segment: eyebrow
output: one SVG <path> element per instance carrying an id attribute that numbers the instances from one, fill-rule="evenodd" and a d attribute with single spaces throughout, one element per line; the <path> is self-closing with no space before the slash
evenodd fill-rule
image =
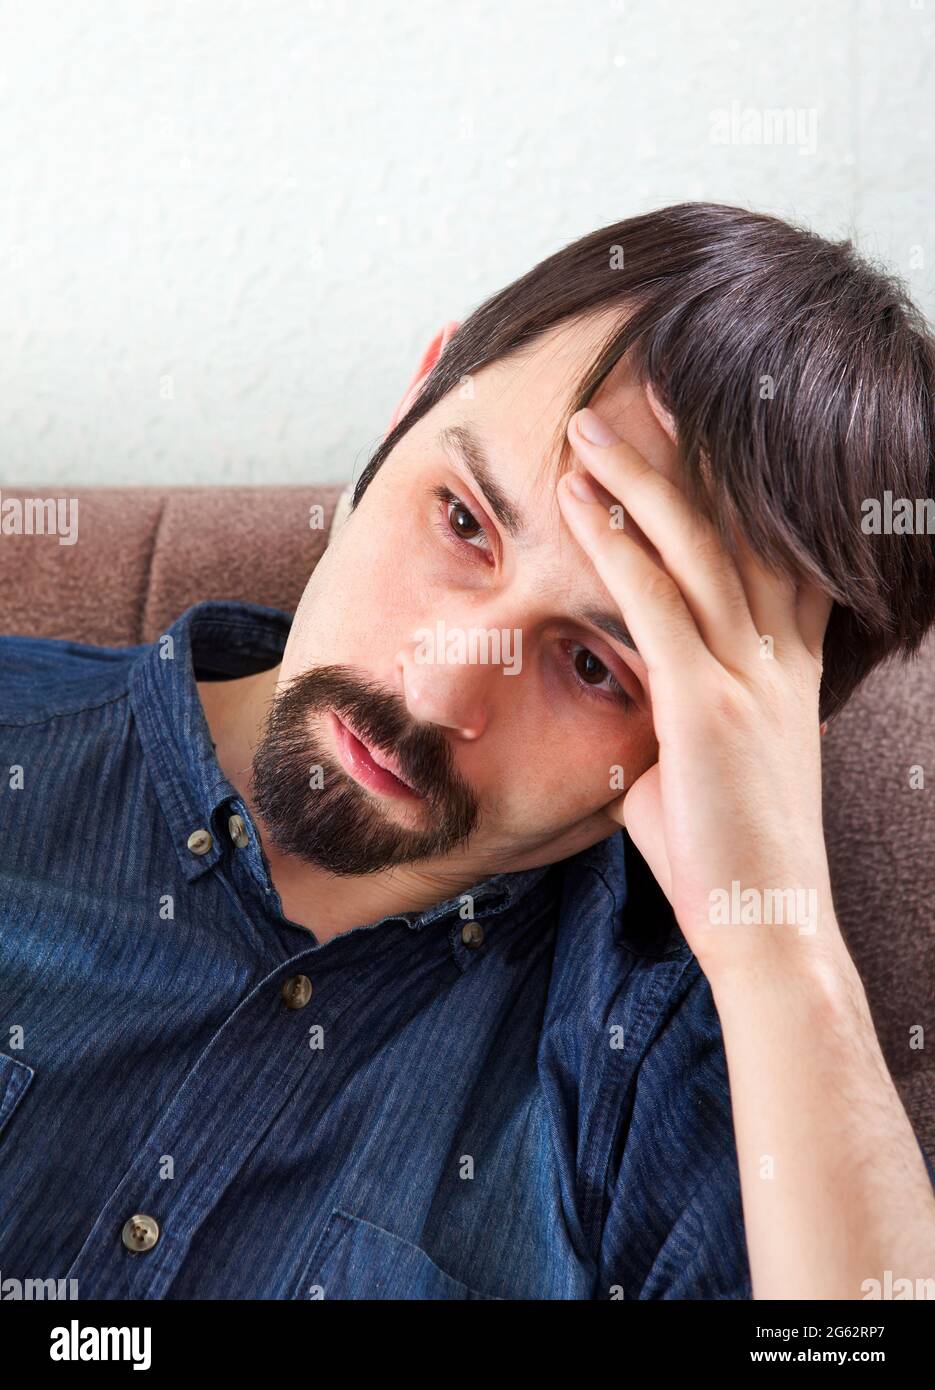
<path id="1" fill-rule="evenodd" d="M 640 656 L 638 649 L 628 629 L 618 616 L 608 611 L 585 607 L 576 609 L 570 615 L 574 620 L 590 624 L 600 629 L 638 656 Z"/>
<path id="2" fill-rule="evenodd" d="M 469 425 L 461 424 L 442 428 L 437 437 L 437 444 L 456 457 L 472 475 L 498 521 L 512 539 L 516 539 L 529 529 L 521 512 L 504 494 L 495 477 L 483 441 Z"/>
<path id="3" fill-rule="evenodd" d="M 512 539 L 522 536 L 528 529 L 526 521 L 521 512 L 503 491 L 495 477 L 487 452 L 481 439 L 470 426 L 463 423 L 442 428 L 436 438 L 437 445 L 456 458 L 470 472 L 489 507 L 498 521 Z M 572 619 L 598 628 L 638 656 L 639 651 L 628 629 L 616 613 L 586 606 L 576 608 L 570 615 Z"/>

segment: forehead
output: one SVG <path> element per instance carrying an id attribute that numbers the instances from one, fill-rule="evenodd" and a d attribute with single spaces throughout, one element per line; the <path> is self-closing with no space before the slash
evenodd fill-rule
<path id="1" fill-rule="evenodd" d="M 551 329 L 522 352 L 484 368 L 472 378 L 472 396 L 446 400 L 446 424 L 458 418 L 467 418 L 486 443 L 492 466 L 500 479 L 522 493 L 539 490 L 557 479 L 561 441 L 574 407 L 579 384 L 604 342 L 621 320 L 620 309 L 565 322 Z M 601 384 L 588 403 L 604 417 L 621 439 L 635 447 L 648 462 L 670 478 L 674 477 L 677 457 L 676 447 L 654 414 L 644 390 L 626 364 L 620 361 Z"/>

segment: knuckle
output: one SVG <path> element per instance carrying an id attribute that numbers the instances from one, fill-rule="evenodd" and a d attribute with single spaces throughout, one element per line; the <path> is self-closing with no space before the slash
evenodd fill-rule
<path id="1" fill-rule="evenodd" d="M 709 693 L 708 708 L 718 722 L 732 729 L 743 729 L 749 726 L 753 709 L 753 703 L 748 692 L 736 681 L 729 682 L 720 680 L 713 683 L 713 688 Z"/>

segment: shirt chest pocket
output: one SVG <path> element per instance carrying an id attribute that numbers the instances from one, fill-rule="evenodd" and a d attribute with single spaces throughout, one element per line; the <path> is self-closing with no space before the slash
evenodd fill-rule
<path id="1" fill-rule="evenodd" d="M 0 1137 L 35 1075 L 34 1069 L 22 1061 L 0 1052 Z"/>
<path id="2" fill-rule="evenodd" d="M 369 1222 L 336 1208 L 331 1214 L 318 1241 L 294 1296 L 300 1299 L 389 1300 L 489 1299 L 495 1297 L 474 1290 L 445 1273 L 421 1248 Z"/>

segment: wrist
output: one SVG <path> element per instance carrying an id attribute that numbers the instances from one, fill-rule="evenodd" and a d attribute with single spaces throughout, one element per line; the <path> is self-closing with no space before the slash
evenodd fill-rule
<path id="1" fill-rule="evenodd" d="M 679 918 L 681 928 L 708 978 L 724 979 L 725 984 L 750 979 L 751 973 L 834 980 L 852 966 L 831 899 L 830 889 L 786 889 L 782 892 L 744 886 L 735 880 L 730 887 L 713 897 L 705 918 L 686 927 Z"/>
<path id="2" fill-rule="evenodd" d="M 750 863 L 726 869 L 714 881 L 716 886 L 704 889 L 696 883 L 692 892 L 674 897 L 673 904 L 681 930 L 706 971 L 729 971 L 761 957 L 774 961 L 779 968 L 795 969 L 843 946 L 833 901 L 827 862 L 803 866 L 801 861 L 793 868 L 774 862 L 768 865 Z"/>
<path id="3" fill-rule="evenodd" d="M 774 1000 L 788 992 L 809 998 L 816 1007 L 832 1016 L 853 1013 L 856 1004 L 862 1011 L 866 1006 L 866 994 L 835 917 L 828 916 L 824 921 L 821 930 L 812 936 L 797 937 L 789 932 L 756 938 L 750 932 L 743 938 L 719 942 L 716 950 L 698 950 L 696 955 L 709 983 L 718 1008 L 756 1012 L 766 999 Z"/>

